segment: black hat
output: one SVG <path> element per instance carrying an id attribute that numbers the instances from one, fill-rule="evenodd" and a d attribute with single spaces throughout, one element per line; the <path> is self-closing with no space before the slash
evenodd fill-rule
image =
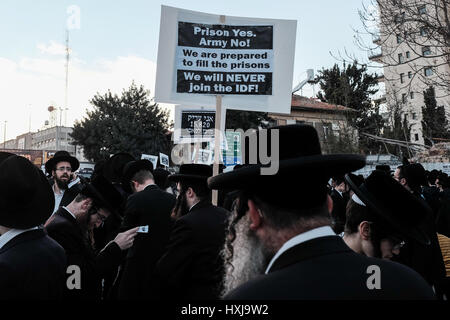
<path id="1" fill-rule="evenodd" d="M 156 168 L 155 170 L 154 168 L 153 174 L 155 182 L 161 189 L 166 189 L 168 186 L 168 177 L 171 173 L 168 171 L 162 168 Z"/>
<path id="2" fill-rule="evenodd" d="M 122 186 L 127 193 L 131 193 L 132 191 L 129 185 L 130 182 L 132 178 L 137 172 L 141 170 L 145 170 L 149 171 L 153 174 L 153 166 L 152 162 L 146 159 L 143 159 L 135 161 L 131 161 L 124 165 L 123 169 L 122 180 Z"/>
<path id="3" fill-rule="evenodd" d="M 264 165 L 259 162 L 255 164 L 250 164 L 249 157 L 249 143 L 244 143 L 245 149 L 245 159 L 243 159 L 244 166 L 238 169 L 209 178 L 207 183 L 211 189 L 227 189 L 250 190 L 254 192 L 277 205 L 293 208 L 297 207 L 301 202 L 300 207 L 312 207 L 325 201 L 327 193 L 326 184 L 330 176 L 339 175 L 362 168 L 365 164 L 365 157 L 361 155 L 349 154 L 322 154 L 319 140 L 316 130 L 310 125 L 295 124 L 270 128 L 267 133 L 267 150 L 271 150 L 271 140 L 272 130 L 278 130 L 279 142 L 279 160 L 275 162 L 278 166 L 278 172 L 273 175 L 262 175 L 260 169 L 270 165 Z M 247 139 L 259 148 L 260 130 Z"/>
<path id="4" fill-rule="evenodd" d="M 58 162 L 65 161 L 69 162 L 71 164 L 72 172 L 76 171 L 79 167 L 79 163 L 78 159 L 70 155 L 69 152 L 63 150 L 61 151 L 57 151 L 52 158 L 48 160 L 45 164 L 45 169 L 47 174 L 51 174 Z"/>
<path id="5" fill-rule="evenodd" d="M 0 225 L 10 228 L 26 229 L 37 226 L 44 223 L 50 216 L 54 208 L 54 194 L 49 183 L 43 172 L 24 157 L 2 153 L 0 155 Z"/>
<path id="6" fill-rule="evenodd" d="M 115 188 L 111 182 L 107 180 L 104 176 L 98 175 L 91 181 L 90 186 L 94 189 L 95 193 L 95 197 L 94 202 L 96 202 L 96 206 L 102 208 L 106 208 L 112 213 L 120 216 L 119 211 L 122 205 L 123 198 L 119 191 Z"/>
<path id="7" fill-rule="evenodd" d="M 178 173 L 169 176 L 168 179 L 172 181 L 176 182 L 184 180 L 194 180 L 205 181 L 212 176 L 213 172 L 213 168 L 211 166 L 203 164 L 182 164 Z"/>
<path id="8" fill-rule="evenodd" d="M 104 163 L 103 168 L 103 175 L 110 181 L 114 183 L 120 183 L 122 179 L 123 172 L 124 166 L 131 161 L 137 160 L 130 154 L 125 152 L 121 152 L 115 154 Z"/>
<path id="9" fill-rule="evenodd" d="M 387 172 L 389 175 L 392 171 L 390 166 L 386 164 L 381 164 L 383 165 L 376 165 L 376 170 L 381 170 Z"/>
<path id="10" fill-rule="evenodd" d="M 424 167 L 419 163 L 410 163 L 412 164 L 404 165 L 402 168 L 402 175 L 406 178 L 407 182 L 410 187 L 417 188 L 424 185 L 427 185 L 426 174 Z"/>
<path id="11" fill-rule="evenodd" d="M 418 226 L 429 213 L 430 208 L 422 201 L 407 190 L 399 183 L 384 171 L 378 170 L 374 170 L 362 185 L 358 186 L 356 181 L 347 174 L 345 177 L 351 188 L 364 204 L 376 215 L 390 227 L 408 238 L 412 238 L 424 244 L 428 245 L 430 241 L 426 235 L 422 232 Z"/>

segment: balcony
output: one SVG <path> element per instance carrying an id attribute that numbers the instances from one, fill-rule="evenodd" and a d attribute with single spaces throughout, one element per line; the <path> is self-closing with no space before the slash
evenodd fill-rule
<path id="1" fill-rule="evenodd" d="M 382 63 L 382 55 L 381 51 L 370 51 L 368 57 L 369 60 L 376 62 Z"/>

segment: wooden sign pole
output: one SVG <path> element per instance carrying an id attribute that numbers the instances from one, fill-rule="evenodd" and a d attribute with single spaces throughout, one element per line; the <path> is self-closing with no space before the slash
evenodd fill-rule
<path id="1" fill-rule="evenodd" d="M 222 96 L 217 94 L 216 99 L 216 104 L 215 127 L 215 131 L 214 138 L 215 142 L 214 149 L 214 157 L 213 172 L 213 176 L 219 175 L 219 166 L 221 154 L 221 136 L 222 130 L 221 126 L 222 108 Z M 218 202 L 218 190 L 212 190 L 212 203 L 217 206 Z"/>

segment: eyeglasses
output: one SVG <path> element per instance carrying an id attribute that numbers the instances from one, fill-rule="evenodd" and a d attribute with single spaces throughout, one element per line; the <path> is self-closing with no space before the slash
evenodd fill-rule
<path id="1" fill-rule="evenodd" d="M 71 172 L 72 170 L 72 168 L 70 167 L 60 167 L 55 169 L 57 170 L 55 171 L 66 171 Z"/>

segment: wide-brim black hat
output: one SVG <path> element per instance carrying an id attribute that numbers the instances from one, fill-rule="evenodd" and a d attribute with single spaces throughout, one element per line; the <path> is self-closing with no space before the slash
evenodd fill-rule
<path id="1" fill-rule="evenodd" d="M 71 164 L 72 172 L 76 171 L 79 167 L 79 163 L 78 159 L 72 156 L 71 156 L 69 152 L 62 150 L 64 151 L 57 151 L 54 156 L 45 163 L 45 169 L 47 174 L 51 174 L 58 162 L 65 161 L 69 162 Z"/>
<path id="2" fill-rule="evenodd" d="M 131 193 L 132 191 L 130 186 L 130 182 L 134 175 L 138 172 L 142 170 L 146 170 L 151 172 L 152 174 L 153 172 L 153 166 L 152 162 L 146 159 L 140 159 L 142 160 L 132 161 L 128 162 L 123 168 L 122 181 L 122 186 L 126 192 Z"/>
<path id="3" fill-rule="evenodd" d="M 108 209 L 112 213 L 120 216 L 119 212 L 121 207 L 124 200 L 122 196 L 119 191 L 115 188 L 111 182 L 107 180 L 104 176 L 98 175 L 91 181 L 90 185 L 95 192 L 96 199 L 94 201 L 97 207 L 102 207 Z"/>
<path id="4" fill-rule="evenodd" d="M 421 200 L 408 191 L 399 183 L 384 171 L 374 170 L 361 186 L 347 174 L 345 178 L 350 187 L 371 212 L 378 216 L 385 223 L 390 227 L 405 237 L 414 239 L 423 244 L 429 245 L 430 241 L 426 234 L 420 230 L 419 225 L 431 212 L 429 207 Z"/>
<path id="5" fill-rule="evenodd" d="M 156 168 L 155 170 L 154 168 L 153 174 L 155 182 L 161 189 L 166 189 L 168 186 L 168 177 L 171 173 L 168 171 L 162 168 Z"/>
<path id="6" fill-rule="evenodd" d="M 184 180 L 192 180 L 205 181 L 212 176 L 213 172 L 213 168 L 211 166 L 203 164 L 182 164 L 178 173 L 168 176 L 168 180 L 176 182 Z"/>
<path id="7" fill-rule="evenodd" d="M 332 176 L 343 174 L 362 168 L 365 164 L 365 157 L 361 155 L 351 154 L 322 154 L 319 139 L 316 131 L 313 126 L 297 124 L 293 125 L 280 126 L 267 129 L 267 150 L 272 150 L 271 143 L 271 136 L 275 129 L 278 133 L 279 159 L 274 159 L 274 163 L 278 163 L 278 171 L 273 175 L 262 175 L 261 168 L 268 168 L 270 165 L 263 165 L 260 161 L 260 143 L 261 130 L 254 133 L 253 137 L 249 137 L 247 141 L 242 144 L 245 149 L 245 157 L 241 168 L 212 177 L 208 179 L 208 186 L 213 189 L 244 189 L 267 185 L 265 183 L 276 183 L 272 186 L 288 186 L 293 179 L 306 177 L 318 179 L 327 179 Z M 256 144 L 254 149 L 257 150 L 257 164 L 250 163 L 249 157 L 250 144 Z M 293 181 L 293 185 L 298 184 L 298 181 Z"/>
<path id="8" fill-rule="evenodd" d="M 10 228 L 25 229 L 37 226 L 44 223 L 49 218 L 53 211 L 54 207 L 54 194 L 50 185 L 43 172 L 25 158 L 20 156 L 2 153 L 0 156 L 0 225 Z"/>
<path id="9" fill-rule="evenodd" d="M 137 160 L 130 154 L 125 152 L 121 152 L 115 154 L 104 163 L 103 168 L 103 175 L 110 181 L 114 183 L 120 183 L 122 180 L 124 166 L 128 163 Z"/>

